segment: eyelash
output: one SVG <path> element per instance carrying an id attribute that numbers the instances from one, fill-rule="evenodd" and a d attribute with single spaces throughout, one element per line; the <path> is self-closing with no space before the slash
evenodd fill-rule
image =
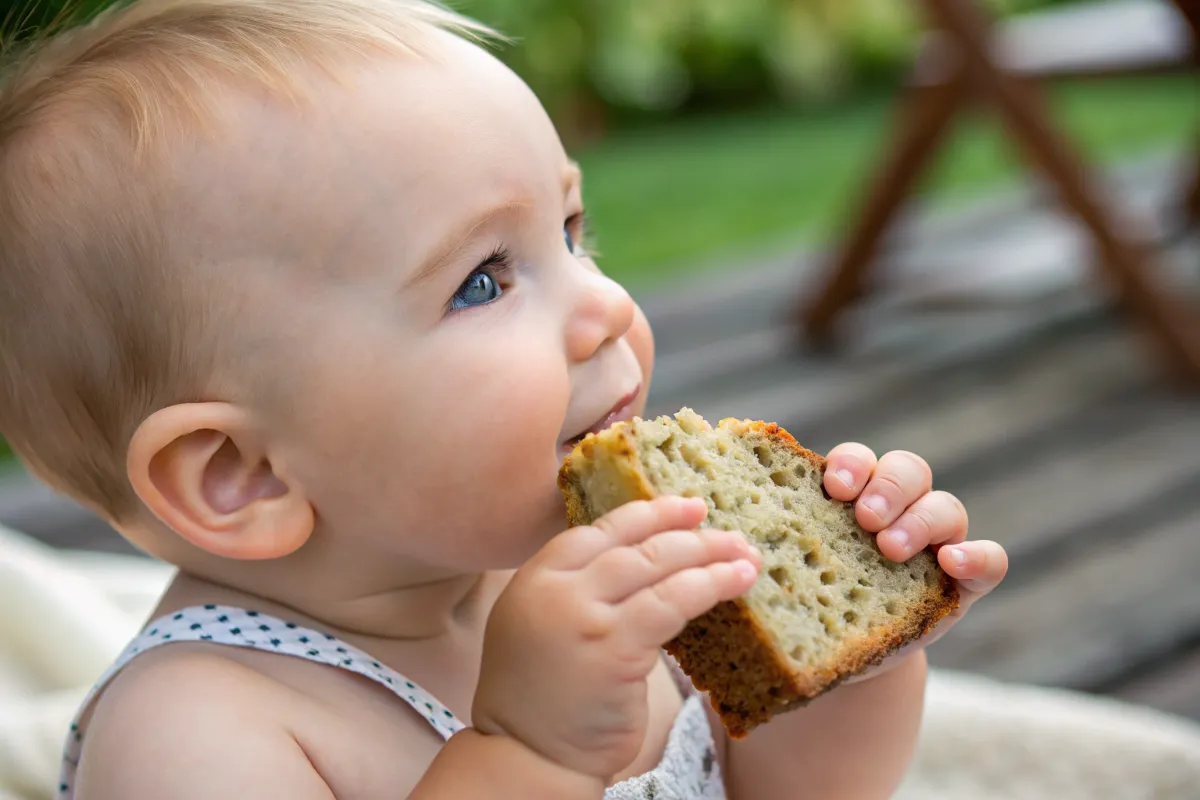
<path id="1" fill-rule="evenodd" d="M 473 270 L 472 275 L 479 272 L 490 269 L 493 277 L 498 277 L 506 274 L 512 269 L 512 261 L 511 254 L 507 247 L 503 245 L 499 245 Z"/>
<path id="2" fill-rule="evenodd" d="M 594 253 L 590 227 L 590 218 L 586 210 L 572 215 L 565 220 L 565 225 L 570 231 L 581 256 L 591 258 Z"/>
<path id="3" fill-rule="evenodd" d="M 486 272 L 499 284 L 513 270 L 513 262 L 510 249 L 503 245 L 499 245 L 471 272 L 464 284 L 477 274 Z M 575 254 L 580 257 L 591 258 L 592 252 L 589 234 L 589 218 L 585 210 L 569 216 L 564 222 L 564 227 L 570 232 L 577 250 Z M 453 298 L 447 311 L 458 311 L 467 309 L 453 309 Z"/>

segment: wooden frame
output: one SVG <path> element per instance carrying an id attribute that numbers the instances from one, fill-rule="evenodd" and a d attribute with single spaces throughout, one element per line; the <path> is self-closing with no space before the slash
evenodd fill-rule
<path id="1" fill-rule="evenodd" d="M 999 63 L 995 23 L 971 0 L 921 0 L 932 35 L 900 103 L 899 117 L 890 147 L 845 242 L 816 292 L 802 301 L 799 311 L 801 326 L 814 342 L 827 342 L 840 312 L 865 292 L 870 271 L 881 237 L 943 140 L 953 117 L 971 103 L 982 103 L 994 110 L 1029 162 L 1043 174 L 1068 210 L 1084 224 L 1098 253 L 1097 271 L 1142 326 L 1167 362 L 1173 376 L 1193 386 L 1200 386 L 1200 329 L 1192 312 L 1153 279 L 1153 253 L 1147 241 L 1119 233 L 1130 229 L 1103 200 L 1069 141 L 1052 123 L 1036 79 L 1044 76 L 1012 70 Z M 1105 74 L 1200 68 L 1200 0 L 1174 0 L 1192 32 L 1191 59 L 1169 64 L 1151 60 L 1141 69 L 1127 63 L 1110 69 L 1103 63 L 1067 75 L 1060 71 L 1048 77 L 1093 77 Z M 1194 181 L 1182 205 L 1191 224 L 1200 222 L 1200 161 Z"/>

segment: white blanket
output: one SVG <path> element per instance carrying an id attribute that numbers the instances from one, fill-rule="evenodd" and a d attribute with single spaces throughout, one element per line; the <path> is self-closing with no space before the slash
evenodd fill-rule
<path id="1" fill-rule="evenodd" d="M 974 676 L 934 671 L 931 675 L 922 734 L 914 767 L 897 798 L 912 800 L 1200 800 L 1200 725 L 1149 710 L 1068 692 L 1002 684 Z M 143 559 L 54 550 L 0 526 L 0 800 L 48 800 L 55 785 L 64 732 L 85 691 L 131 638 L 153 607 L 170 576 L 170 567 Z"/>

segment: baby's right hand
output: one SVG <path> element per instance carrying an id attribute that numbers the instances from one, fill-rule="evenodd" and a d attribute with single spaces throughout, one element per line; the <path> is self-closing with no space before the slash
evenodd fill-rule
<path id="1" fill-rule="evenodd" d="M 473 709 L 474 728 L 486 734 L 511 736 L 541 755 L 579 773 L 609 779 L 632 763 L 644 742 L 648 714 L 647 677 L 658 662 L 662 645 L 682 631 L 688 621 L 751 588 L 762 560 L 741 534 L 711 529 L 693 530 L 708 514 L 703 500 L 663 497 L 652 501 L 626 504 L 591 525 L 571 529 L 555 537 L 516 574 L 493 608 L 485 637 L 482 669 Z"/>

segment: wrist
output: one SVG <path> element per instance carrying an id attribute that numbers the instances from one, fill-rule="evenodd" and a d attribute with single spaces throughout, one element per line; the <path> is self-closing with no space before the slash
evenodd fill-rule
<path id="1" fill-rule="evenodd" d="M 471 750 L 470 757 L 495 788 L 497 797 L 521 796 L 555 798 L 602 798 L 608 783 L 602 778 L 576 771 L 544 755 L 511 736 L 501 733 L 488 733 L 475 728 L 467 728 L 454 735 L 446 745 L 446 749 L 453 747 L 461 751 Z"/>
<path id="2" fill-rule="evenodd" d="M 872 668 L 862 674 L 853 677 L 844 682 L 847 686 L 871 683 L 883 678 L 892 676 L 897 673 L 904 673 L 915 670 L 923 672 L 927 671 L 927 658 L 924 647 L 907 651 L 902 650 L 889 657 L 878 666 Z"/>

